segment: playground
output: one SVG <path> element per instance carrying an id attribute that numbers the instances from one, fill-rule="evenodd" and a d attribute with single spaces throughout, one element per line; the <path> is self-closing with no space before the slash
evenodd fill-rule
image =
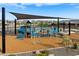
<path id="1" fill-rule="evenodd" d="M 38 50 L 38 49 L 45 49 L 45 48 L 55 48 L 55 47 L 59 47 L 59 46 L 61 47 L 62 45 L 56 44 L 56 43 L 60 43 L 61 42 L 61 39 L 59 38 L 52 37 L 54 34 L 57 33 L 57 30 L 52 29 L 52 31 L 50 32 L 50 35 L 49 35 L 49 33 L 48 33 L 45 31 L 45 33 L 44 33 L 44 29 L 43 32 L 40 32 L 41 29 L 40 28 L 29 28 L 30 27 L 26 28 L 26 26 L 22 26 L 18 30 L 16 35 L 10 35 L 10 34 L 6 34 L 6 53 L 19 53 L 19 52 L 33 51 L 33 50 Z M 0 42 L 3 42 L 1 41 L 2 37 L 0 36 Z M 46 29 L 48 29 L 46 28 Z M 36 29 L 34 30 L 34 29 Z M 37 30 L 39 30 L 37 31 Z M 54 32 L 56 32 L 54 33 Z M 52 35 L 50 36 L 50 35 Z M 0 46 L 0 47 L 2 47 Z M 40 29 L 40 30 L 39 29 Z"/>
<path id="2" fill-rule="evenodd" d="M 70 27 L 74 25 L 71 25 L 71 24 L 70 20 L 68 24 L 67 22 L 65 26 L 64 22 L 63 21 L 62 26 L 60 26 L 60 22 L 59 19 L 71 19 L 69 18 L 53 17 L 43 16 L 31 15 L 27 14 L 23 14 L 10 12 L 11 14 L 15 15 L 17 19 L 15 19 L 13 24 L 15 25 L 11 27 L 13 28 L 9 28 L 11 29 L 9 30 L 8 31 L 9 27 L 8 26 L 11 24 L 8 24 L 7 28 L 7 31 L 5 27 L 6 27 L 5 22 L 5 8 L 2 8 L 2 30 L 0 34 L 0 50 L 1 54 L 4 53 L 18 53 L 32 51 L 43 49 L 55 48 L 64 47 L 70 46 L 74 47 L 75 46 L 74 50 L 75 49 L 77 49 L 79 44 L 79 33 L 75 33 L 78 31 L 75 32 L 70 30 L 72 30 L 72 27 Z M 39 21 L 39 22 L 34 24 L 32 21 L 28 20 L 29 19 L 34 19 L 32 20 L 37 19 L 47 19 L 45 18 L 50 19 L 57 19 L 57 21 L 55 23 L 51 21 L 50 23 L 48 22 L 43 21 Z M 23 22 L 23 25 L 19 25 L 17 28 L 17 21 L 22 19 L 26 19 L 27 20 L 24 24 Z M 65 27 L 67 25 L 68 26 L 67 28 Z M 12 22 L 8 22 L 10 23 Z"/>

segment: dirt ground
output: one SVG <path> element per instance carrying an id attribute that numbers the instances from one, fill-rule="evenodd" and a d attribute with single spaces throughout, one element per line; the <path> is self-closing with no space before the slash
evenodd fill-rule
<path id="1" fill-rule="evenodd" d="M 16 36 L 14 36 L 6 35 L 6 53 L 13 53 L 24 52 L 36 50 L 41 49 L 52 48 L 63 47 L 63 45 L 61 43 L 63 39 L 58 37 L 45 37 L 31 38 L 25 38 L 22 40 L 16 38 Z M 79 35 L 77 34 L 71 34 L 70 36 L 66 35 L 69 37 L 74 38 L 79 38 Z M 2 46 L 2 38 L 0 34 L 0 49 L 3 49 L 1 48 Z"/>

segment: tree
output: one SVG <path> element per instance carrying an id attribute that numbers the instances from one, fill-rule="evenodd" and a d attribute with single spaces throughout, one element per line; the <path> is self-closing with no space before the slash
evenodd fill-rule
<path id="1" fill-rule="evenodd" d="M 45 22 L 40 22 L 38 25 L 38 26 L 43 27 L 48 27 L 48 23 L 47 22 L 43 23 Z"/>

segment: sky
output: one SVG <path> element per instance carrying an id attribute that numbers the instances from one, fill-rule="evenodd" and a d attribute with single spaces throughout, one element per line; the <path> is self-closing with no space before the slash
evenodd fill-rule
<path id="1" fill-rule="evenodd" d="M 46 16 L 52 16 L 56 17 L 54 16 L 59 17 L 65 17 L 70 18 L 79 19 L 79 4 L 77 3 L 0 3 L 0 20 L 1 18 L 1 7 L 5 7 L 6 9 L 6 19 L 11 20 L 13 20 L 17 18 L 13 15 L 8 12 L 13 12 L 27 14 L 37 15 Z"/>

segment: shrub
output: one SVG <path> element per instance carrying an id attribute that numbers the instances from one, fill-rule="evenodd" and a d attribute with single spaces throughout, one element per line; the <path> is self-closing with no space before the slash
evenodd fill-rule
<path id="1" fill-rule="evenodd" d="M 39 53 L 41 54 L 36 54 L 36 56 L 48 56 L 48 54 L 46 53 Z"/>
<path id="2" fill-rule="evenodd" d="M 17 56 L 14 54 L 9 54 L 11 55 L 7 55 L 10 56 Z"/>
<path id="3" fill-rule="evenodd" d="M 44 50 L 45 51 L 40 51 L 40 53 L 35 55 L 38 56 L 48 56 L 48 51 Z"/>

